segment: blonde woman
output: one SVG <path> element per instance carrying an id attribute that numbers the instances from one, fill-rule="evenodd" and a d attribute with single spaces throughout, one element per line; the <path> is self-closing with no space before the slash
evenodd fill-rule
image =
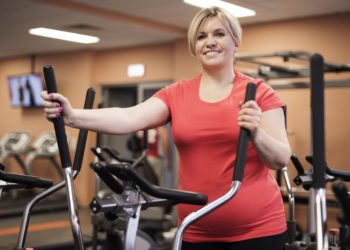
<path id="1" fill-rule="evenodd" d="M 202 73 L 189 80 L 180 81 L 165 87 L 143 103 L 127 108 L 112 108 L 92 110 L 73 109 L 69 101 L 63 95 L 43 92 L 42 96 L 45 100 L 45 116 L 50 119 L 61 115 L 63 110 L 65 124 L 72 127 L 114 134 L 126 134 L 148 128 L 158 127 L 170 121 L 173 135 L 179 154 L 179 189 L 187 190 L 207 194 L 210 202 L 223 195 L 231 186 L 235 153 L 240 127 L 248 129 L 251 134 L 242 186 L 236 196 L 223 206 L 196 222 L 188 228 L 184 236 L 183 249 L 199 250 L 254 249 L 278 250 L 283 249 L 286 226 L 283 204 L 278 186 L 270 173 L 270 169 L 279 170 L 287 164 L 291 153 L 284 125 L 283 103 L 273 90 L 261 80 L 251 78 L 234 69 L 235 52 L 241 43 L 241 28 L 237 19 L 222 9 L 214 7 L 200 10 L 194 18 L 189 28 L 188 37 L 190 53 L 201 62 Z M 257 86 L 256 100 L 243 103 L 247 82 L 254 82 Z M 177 208 L 180 222 L 191 212 L 198 209 L 198 206 L 179 204 Z M 60 101 L 60 106 L 54 101 Z"/>

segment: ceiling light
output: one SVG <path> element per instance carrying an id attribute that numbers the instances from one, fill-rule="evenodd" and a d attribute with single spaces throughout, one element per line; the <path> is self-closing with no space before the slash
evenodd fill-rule
<path id="1" fill-rule="evenodd" d="M 80 43 L 86 44 L 95 43 L 99 42 L 99 38 L 97 37 L 85 35 L 69 32 L 51 29 L 45 28 L 39 27 L 41 28 L 34 28 L 29 30 L 29 33 L 33 35 L 41 36 L 51 38 Z"/>
<path id="2" fill-rule="evenodd" d="M 242 17 L 253 16 L 257 13 L 256 12 L 250 9 L 219 0 L 183 0 L 185 3 L 196 6 L 196 7 L 205 8 L 216 6 L 224 9 L 232 14 L 236 17 Z"/>

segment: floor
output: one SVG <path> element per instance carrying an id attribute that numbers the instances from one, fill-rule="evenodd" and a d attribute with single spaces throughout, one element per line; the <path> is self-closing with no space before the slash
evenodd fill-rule
<path id="1" fill-rule="evenodd" d="M 59 211 L 54 211 L 36 212 L 31 215 L 27 236 L 25 242 L 25 247 L 33 247 L 36 249 L 60 249 L 54 247 L 62 245 L 66 245 L 68 249 L 74 249 L 73 245 L 73 236 L 71 228 L 69 213 L 67 209 Z M 3 216 L 0 220 L 0 250 L 14 249 L 17 244 L 18 236 L 22 218 L 22 216 L 14 216 L 12 215 L 7 217 Z M 84 209 L 79 209 L 78 212 L 80 223 L 82 234 L 83 232 L 84 240 L 91 241 L 92 229 L 91 222 L 90 209 L 86 208 Z"/>

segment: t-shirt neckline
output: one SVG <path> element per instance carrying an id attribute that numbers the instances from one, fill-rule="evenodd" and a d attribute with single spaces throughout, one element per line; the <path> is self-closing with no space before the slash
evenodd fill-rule
<path id="1" fill-rule="evenodd" d="M 238 73 L 235 69 L 234 73 L 235 75 L 232 85 L 233 83 L 233 85 L 229 94 L 224 98 L 220 100 L 214 102 L 210 102 L 202 99 L 200 96 L 200 86 L 201 80 L 203 75 L 201 73 L 198 77 L 197 83 L 196 86 L 196 96 L 198 100 L 202 103 L 212 105 L 218 104 L 224 102 L 231 97 L 234 92 L 238 81 L 237 82 L 238 74 Z"/>

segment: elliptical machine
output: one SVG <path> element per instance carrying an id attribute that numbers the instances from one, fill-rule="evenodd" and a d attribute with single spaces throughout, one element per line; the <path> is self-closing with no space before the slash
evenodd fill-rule
<path id="1" fill-rule="evenodd" d="M 74 160 L 74 165 L 72 166 L 68 147 L 67 138 L 64 127 L 63 117 L 57 117 L 53 122 L 60 155 L 61 165 L 64 170 L 64 180 L 56 184 L 32 199 L 27 205 L 24 211 L 17 244 L 15 249 L 21 250 L 25 250 L 25 242 L 28 229 L 31 211 L 35 204 L 66 186 L 66 193 L 71 225 L 74 241 L 72 248 L 77 249 L 84 249 L 84 242 L 81 231 L 77 208 L 78 208 L 75 197 L 73 179 L 76 178 L 80 170 L 82 163 L 84 152 L 87 136 L 87 130 L 80 130 L 77 142 L 77 147 Z M 51 66 L 44 66 L 44 74 L 47 87 L 49 93 L 56 92 L 56 84 L 53 67 Z M 84 107 L 85 109 L 92 108 L 95 92 L 90 88 L 87 92 Z"/>

